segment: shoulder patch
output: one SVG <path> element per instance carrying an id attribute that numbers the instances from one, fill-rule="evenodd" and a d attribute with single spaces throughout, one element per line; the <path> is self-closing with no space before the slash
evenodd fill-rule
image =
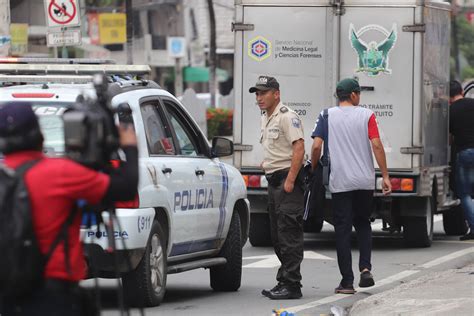
<path id="1" fill-rule="evenodd" d="M 292 121 L 292 126 L 295 128 L 299 128 L 301 127 L 301 123 L 300 119 L 296 118 L 293 118 Z"/>
<path id="2" fill-rule="evenodd" d="M 285 106 L 284 106 L 280 108 L 280 112 L 283 113 L 285 113 L 289 111 L 289 109 Z"/>

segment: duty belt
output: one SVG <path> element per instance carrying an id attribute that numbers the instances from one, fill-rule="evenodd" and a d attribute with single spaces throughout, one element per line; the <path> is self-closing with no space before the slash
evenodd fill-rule
<path id="1" fill-rule="evenodd" d="M 270 185 L 276 187 L 280 185 L 287 176 L 289 171 L 289 169 L 285 169 L 281 170 L 278 170 L 270 174 L 266 174 L 265 176 L 269 184 Z"/>

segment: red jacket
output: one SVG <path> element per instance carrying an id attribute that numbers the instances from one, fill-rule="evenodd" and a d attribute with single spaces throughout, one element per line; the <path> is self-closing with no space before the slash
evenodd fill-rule
<path id="1" fill-rule="evenodd" d="M 37 164 L 26 173 L 25 180 L 29 192 L 34 228 L 42 253 L 46 254 L 72 209 L 78 199 L 86 200 L 91 204 L 97 204 L 106 193 L 110 180 L 109 176 L 87 168 L 68 159 L 45 157 L 40 151 L 24 151 L 5 155 L 5 165 L 13 169 L 30 160 L 43 158 Z M 83 255 L 82 243 L 79 238 L 81 217 L 78 213 L 68 232 L 71 274 L 67 273 L 66 269 L 64 249 L 62 241 L 57 247 L 49 260 L 45 269 L 45 278 L 53 278 L 71 281 L 78 281 L 84 278 L 87 274 L 85 261 Z"/>

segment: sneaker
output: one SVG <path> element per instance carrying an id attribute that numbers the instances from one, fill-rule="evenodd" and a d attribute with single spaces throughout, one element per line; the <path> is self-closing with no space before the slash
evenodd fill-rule
<path id="1" fill-rule="evenodd" d="M 474 240 L 474 233 L 471 232 L 471 233 L 465 235 L 460 237 L 459 240 L 463 241 L 470 240 Z"/>
<path id="2" fill-rule="evenodd" d="M 271 289 L 263 289 L 261 292 L 261 294 L 267 297 L 269 297 L 270 293 L 271 292 L 278 291 L 282 286 L 283 285 L 279 283 Z"/>
<path id="3" fill-rule="evenodd" d="M 338 294 L 354 294 L 357 292 L 354 289 L 353 285 L 350 285 L 344 286 L 341 284 L 336 288 L 335 289 L 335 293 Z"/>
<path id="4" fill-rule="evenodd" d="M 375 282 L 374 281 L 373 276 L 370 271 L 364 271 L 360 274 L 360 278 L 359 287 L 369 287 L 374 286 Z"/>

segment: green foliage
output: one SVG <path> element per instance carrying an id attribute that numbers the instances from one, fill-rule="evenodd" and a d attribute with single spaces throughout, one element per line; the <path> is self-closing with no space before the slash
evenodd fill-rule
<path id="1" fill-rule="evenodd" d="M 464 67 L 461 71 L 461 76 L 463 80 L 471 79 L 474 78 L 474 67 L 468 66 L 466 67 Z"/>
<path id="2" fill-rule="evenodd" d="M 474 26 L 470 24 L 464 16 L 457 19 L 458 29 L 458 34 L 459 48 L 462 53 L 465 57 L 470 65 L 474 67 Z"/>
<path id="3" fill-rule="evenodd" d="M 457 36 L 459 48 L 459 53 L 466 59 L 467 65 L 462 64 L 461 74 L 461 80 L 465 80 L 474 77 L 474 25 L 470 24 L 464 15 L 459 14 L 456 19 L 457 32 Z M 453 39 L 451 42 L 452 47 L 451 52 L 452 57 L 450 62 L 451 68 L 451 77 L 455 79 L 455 72 L 454 51 L 453 47 L 455 42 Z"/>
<path id="4" fill-rule="evenodd" d="M 215 109 L 213 108 L 208 108 L 206 112 L 208 138 L 211 139 L 215 136 L 231 136 L 233 129 L 232 125 L 233 121 L 233 110 L 224 109 L 220 108 Z"/>

